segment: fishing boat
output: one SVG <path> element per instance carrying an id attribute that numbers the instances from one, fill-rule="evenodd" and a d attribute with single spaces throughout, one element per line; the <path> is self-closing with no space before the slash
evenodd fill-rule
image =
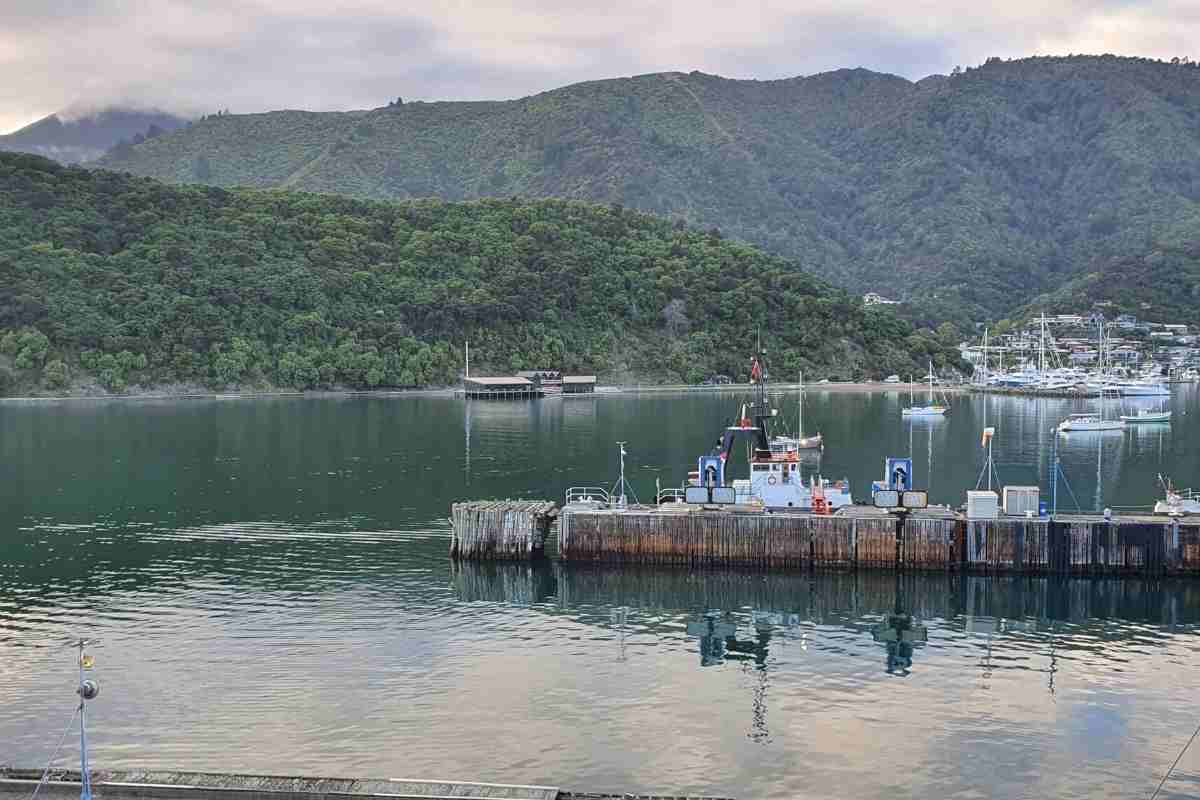
<path id="1" fill-rule="evenodd" d="M 771 439 L 772 449 L 777 445 L 785 448 L 789 446 L 799 450 L 815 450 L 823 448 L 823 437 L 820 431 L 810 436 L 805 436 L 803 432 L 803 377 L 801 373 L 799 380 L 800 394 L 798 405 L 798 424 L 796 436 L 778 435 Z"/>
<path id="2" fill-rule="evenodd" d="M 1159 481 L 1164 490 L 1164 499 L 1156 502 L 1153 513 L 1174 516 L 1189 514 L 1200 514 L 1200 495 L 1191 489 L 1180 491 L 1175 489 L 1169 479 L 1164 479 L 1162 475 L 1158 475 Z"/>
<path id="3" fill-rule="evenodd" d="M 754 402 L 741 405 L 739 417 L 724 429 L 714 449 L 698 459 L 698 468 L 690 473 L 685 487 L 733 488 L 737 504 L 758 506 L 771 510 L 811 511 L 815 513 L 831 513 L 853 503 L 849 480 L 830 481 L 818 475 L 810 475 L 806 480 L 801 471 L 802 456 L 799 446 L 785 437 L 772 436 L 771 428 L 778 412 L 770 406 L 766 385 L 767 373 L 757 355 L 751 363 L 751 384 L 756 386 Z M 725 472 L 738 439 L 747 440 L 749 468 L 748 477 L 730 479 Z"/>
<path id="4" fill-rule="evenodd" d="M 910 406 L 902 409 L 902 416 L 943 416 L 949 412 L 948 406 L 934 403 L 934 390 L 932 362 L 930 360 L 928 377 L 929 391 L 929 397 L 928 404 L 924 406 L 917 406 L 913 404 L 910 378 Z"/>
<path id="5" fill-rule="evenodd" d="M 1121 415 L 1120 419 L 1127 424 L 1156 423 L 1163 423 L 1170 422 L 1171 418 L 1172 412 L 1164 407 L 1164 404 L 1160 404 L 1160 408 L 1156 411 L 1146 408 L 1139 409 L 1135 414 L 1127 415 Z"/>

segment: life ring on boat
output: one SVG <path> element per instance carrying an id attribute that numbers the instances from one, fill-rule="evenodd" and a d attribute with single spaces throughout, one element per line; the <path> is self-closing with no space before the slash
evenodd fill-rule
<path id="1" fill-rule="evenodd" d="M 767 483 L 770 485 L 775 485 L 777 481 L 776 480 L 776 476 L 772 475 L 767 478 Z"/>

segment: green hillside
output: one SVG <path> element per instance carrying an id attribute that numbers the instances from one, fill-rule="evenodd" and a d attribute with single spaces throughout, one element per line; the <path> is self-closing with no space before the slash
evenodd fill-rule
<path id="1" fill-rule="evenodd" d="M 853 377 L 920 371 L 930 356 L 938 366 L 958 366 L 955 331 L 917 331 L 885 310 L 865 309 L 858 300 L 751 246 L 623 208 L 559 200 L 523 200 L 372 202 L 332 195 L 172 185 L 126 175 L 64 167 L 34 156 L 0 154 L 0 378 L 6 391 L 121 391 L 130 386 L 370 387 L 444 385 L 457 380 L 464 340 L 472 343 L 473 369 L 496 372 L 552 366 L 618 380 L 697 381 L 714 374 L 745 376 L 748 356 L 743 344 L 759 329 L 777 375 Z"/>
<path id="2" fill-rule="evenodd" d="M 1073 279 L 1059 289 L 1036 298 L 1019 316 L 1023 318 L 1031 318 L 1041 311 L 1064 313 L 1101 304 L 1109 317 L 1124 313 L 1160 322 L 1188 324 L 1194 328 L 1200 327 L 1200 239 L 1185 243 L 1161 246 L 1146 254 L 1115 259 L 1110 263 L 1097 265 L 1097 269 Z"/>
<path id="3" fill-rule="evenodd" d="M 171 181 L 304 189 L 370 198 L 560 197 L 626 205 L 739 238 L 798 261 L 810 272 L 857 292 L 871 290 L 973 315 L 997 315 L 1113 261 L 1139 256 L 1195 230 L 1200 219 L 1200 70 L 1194 66 L 1108 55 L 990 62 L 962 73 L 915 82 L 858 69 L 776 81 L 730 80 L 711 75 L 671 73 L 585 83 L 510 102 L 408 103 L 358 113 L 324 114 L 293 112 L 215 117 L 106 159 L 115 168 Z"/>

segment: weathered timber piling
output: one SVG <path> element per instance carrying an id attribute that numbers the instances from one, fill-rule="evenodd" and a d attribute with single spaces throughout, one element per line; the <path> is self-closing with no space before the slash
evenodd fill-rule
<path id="1" fill-rule="evenodd" d="M 901 520 L 894 516 L 861 512 L 831 516 L 712 509 L 676 504 L 669 506 L 616 509 L 592 506 L 564 508 L 560 519 L 559 554 L 564 561 L 632 563 L 650 565 L 868 568 L 1027 574 L 1200 574 L 1200 519 L 1181 520 L 1158 517 L 1123 517 L 1109 521 L 1093 516 L 1046 518 L 1003 517 L 990 520 L 970 520 L 948 513 L 940 515 L 916 514 Z"/>
<path id="2" fill-rule="evenodd" d="M 904 566 L 920 570 L 955 571 L 961 569 L 963 556 L 962 526 L 955 517 L 933 518 L 909 516 L 904 522 L 902 549 L 902 562 Z"/>
<path id="3" fill-rule="evenodd" d="M 1073 574 L 1134 574 L 1147 576 L 1200 573 L 1200 521 L 1147 517 L 1102 518 L 1090 516 L 1068 516 L 1053 519 L 1006 519 L 966 522 L 966 568 L 974 571 L 995 572 Z"/>
<path id="4" fill-rule="evenodd" d="M 689 565 L 720 564 L 777 567 L 801 567 L 811 563 L 813 530 L 824 525 L 848 526 L 849 519 L 792 515 L 730 512 L 693 509 L 661 511 L 654 508 L 632 510 L 580 509 L 563 508 L 559 523 L 559 555 L 565 561 L 594 561 Z"/>
<path id="5" fill-rule="evenodd" d="M 548 501 L 483 501 L 452 504 L 451 517 L 453 530 L 450 551 L 453 559 L 483 559 L 506 560 L 529 559 L 542 554 L 554 518 L 557 514 L 556 504 Z"/>
<path id="6" fill-rule="evenodd" d="M 973 520 L 965 522 L 966 532 L 966 567 L 972 570 L 992 572 L 1043 572 L 1049 569 L 1049 543 L 1051 524 L 1049 520 L 1017 519 Z"/>

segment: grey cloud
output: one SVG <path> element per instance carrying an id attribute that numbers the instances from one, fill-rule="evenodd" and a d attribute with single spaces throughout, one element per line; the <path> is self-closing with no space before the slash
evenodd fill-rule
<path id="1" fill-rule="evenodd" d="M 915 79 L 987 58 L 1074 52 L 1109 52 L 1167 58 L 1186 54 L 1200 32 L 1200 6 L 1189 0 L 1060 0 L 1019 0 L 968 9 L 931 0 L 812 0 L 702 6 L 682 0 L 612 0 L 602 5 L 571 0 L 514 0 L 509 4 L 447 0 L 347 0 L 333 5 L 315 0 L 251 0 L 233 5 L 195 0 L 90 0 L 11 0 L 0 23 L 0 131 L 9 130 L 52 111 L 121 102 L 191 113 L 227 108 L 239 113 L 289 107 L 325 110 L 375 107 L 393 99 L 497 99 L 519 97 L 577 81 L 668 70 L 699 70 L 733 77 L 770 79 L 858 65 Z"/>

